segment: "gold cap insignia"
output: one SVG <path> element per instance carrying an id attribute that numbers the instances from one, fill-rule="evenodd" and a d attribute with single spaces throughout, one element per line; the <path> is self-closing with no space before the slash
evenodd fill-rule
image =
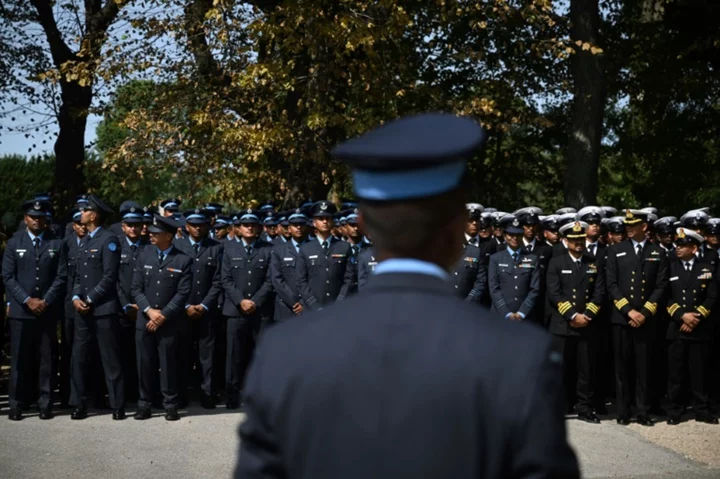
<path id="1" fill-rule="evenodd" d="M 579 222 L 575 222 L 574 226 L 573 227 L 573 232 L 581 232 L 583 228 L 582 227 Z"/>
<path id="2" fill-rule="evenodd" d="M 626 218 L 630 219 L 634 218 L 634 214 L 629 210 L 630 209 L 626 210 Z"/>
<path id="3" fill-rule="evenodd" d="M 685 233 L 684 229 L 680 228 L 678 232 L 678 238 L 682 238 L 681 239 L 686 237 L 686 233 Z"/>

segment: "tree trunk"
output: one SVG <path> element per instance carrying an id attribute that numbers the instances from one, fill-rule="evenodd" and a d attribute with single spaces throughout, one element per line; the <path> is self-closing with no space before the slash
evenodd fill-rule
<path id="1" fill-rule="evenodd" d="M 81 87 L 75 82 L 61 82 L 61 105 L 58 116 L 59 133 L 54 148 L 56 159 L 53 191 L 57 195 L 60 205 L 65 206 L 74 204 L 76 196 L 85 192 L 85 177 L 82 167 L 84 163 L 84 140 L 88 113 L 92 99 L 92 87 Z"/>
<path id="2" fill-rule="evenodd" d="M 567 151 L 567 167 L 565 179 L 565 204 L 577 208 L 595 203 L 598 189 L 598 174 L 599 154 L 602 130 L 604 99 L 603 74 L 600 54 L 594 54 L 590 49 L 584 50 L 578 46 L 571 59 L 571 72 L 574 83 L 574 94 L 571 129 Z M 571 0 L 571 41 L 589 43 L 594 47 L 598 47 L 599 5 L 597 0 Z"/>

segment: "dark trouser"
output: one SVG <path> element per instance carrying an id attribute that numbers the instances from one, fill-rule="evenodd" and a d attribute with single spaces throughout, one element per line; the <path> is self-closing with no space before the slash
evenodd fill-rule
<path id="1" fill-rule="evenodd" d="M 239 400 L 241 394 L 246 373 L 252 355 L 254 344 L 254 332 L 259 327 L 260 317 L 256 315 L 245 317 L 229 317 L 227 323 L 226 389 L 226 392 L 228 400 Z"/>
<path id="2" fill-rule="evenodd" d="M 710 399 L 711 409 L 713 413 L 718 414 L 720 413 L 720 324 L 718 324 L 720 317 L 714 316 L 714 338 L 710 346 L 710 374 L 708 377 L 708 381 L 710 392 Z"/>
<path id="3" fill-rule="evenodd" d="M 74 313 L 66 308 L 64 317 L 61 323 L 61 340 L 60 357 L 59 380 L 59 390 L 61 402 L 66 405 L 69 403 L 70 393 L 70 386 L 71 360 L 74 335 Z"/>
<path id="4" fill-rule="evenodd" d="M 54 356 L 56 352 L 57 343 L 54 317 L 45 316 L 41 318 L 26 319 L 9 318 L 11 349 L 11 372 L 9 390 L 9 408 L 25 408 L 32 402 L 32 396 L 36 386 L 39 394 L 38 399 L 38 405 L 41 409 L 52 408 L 53 379 L 55 372 Z"/>
<path id="5" fill-rule="evenodd" d="M 125 404 L 124 378 L 120 358 L 119 338 L 120 334 L 120 328 L 117 314 L 94 317 L 95 316 L 75 314 L 75 333 L 73 343 L 71 373 L 71 393 L 70 404 L 76 407 L 86 408 L 88 401 L 88 388 L 86 384 L 91 364 L 90 364 L 92 345 L 96 339 L 104 374 L 111 408 L 116 409 L 123 408 Z"/>
<path id="6" fill-rule="evenodd" d="M 578 413 L 587 413 L 593 411 L 594 389 L 594 381 L 596 365 L 595 343 L 593 337 L 565 336 L 553 335 L 554 349 L 563 355 L 564 367 L 564 377 L 565 395 L 568 407 L 572 405 L 576 398 L 577 402 L 576 409 Z"/>
<path id="7" fill-rule="evenodd" d="M 665 338 L 667 330 L 669 318 L 662 312 L 650 320 L 655 320 L 655 335 L 652 346 L 649 370 L 649 388 L 650 394 L 649 398 L 652 408 L 657 409 L 661 407 L 665 394 L 668 381 L 668 343 Z M 662 311 L 666 311 L 663 306 Z"/>
<path id="8" fill-rule="evenodd" d="M 611 326 L 609 322 L 609 314 L 602 315 L 601 311 L 601 317 L 597 319 L 596 330 L 593 339 L 595 342 L 596 366 L 596 371 L 593 378 L 595 394 L 595 407 L 604 406 L 606 399 L 611 398 L 614 394 L 614 367 Z"/>
<path id="9" fill-rule="evenodd" d="M 120 360 L 124 378 L 125 390 L 125 400 L 128 402 L 137 402 L 139 395 L 139 383 L 136 353 L 135 330 L 135 320 L 129 321 L 125 315 L 121 314 L 119 320 L 119 333 L 118 340 L 120 352 Z"/>
<path id="10" fill-rule="evenodd" d="M 178 332 L 177 327 L 164 324 L 155 333 L 144 330 L 135 330 L 139 387 L 139 393 L 138 408 L 152 408 L 153 393 L 157 390 L 158 366 L 160 370 L 160 388 L 163 398 L 163 405 L 165 409 L 178 407 L 178 393 L 177 376 L 178 372 L 177 361 Z"/>
<path id="11" fill-rule="evenodd" d="M 632 387 L 630 382 L 634 372 L 635 403 L 638 415 L 647 415 L 649 410 L 648 377 L 649 362 L 651 351 L 653 330 L 646 325 L 640 328 L 634 328 L 613 324 L 612 328 L 615 365 L 615 371 L 617 406 L 618 416 L 630 416 L 631 410 L 631 397 Z"/>
<path id="12" fill-rule="evenodd" d="M 179 373 L 178 378 L 181 398 L 186 399 L 188 384 L 191 379 L 193 385 L 198 384 L 203 395 L 210 397 L 215 394 L 215 378 L 214 365 L 216 361 L 216 339 L 219 322 L 215 316 L 207 311 L 202 318 L 198 319 L 187 320 L 186 329 L 181 335 L 181 344 L 179 352 Z"/>
<path id="13" fill-rule="evenodd" d="M 710 353 L 710 343 L 706 341 L 696 341 L 676 339 L 670 342 L 667 349 L 668 369 L 668 391 L 669 403 L 668 414 L 674 416 L 680 416 L 684 409 L 682 402 L 683 379 L 689 373 L 692 396 L 693 410 L 697 417 L 709 416 L 709 409 L 707 387 Z"/>

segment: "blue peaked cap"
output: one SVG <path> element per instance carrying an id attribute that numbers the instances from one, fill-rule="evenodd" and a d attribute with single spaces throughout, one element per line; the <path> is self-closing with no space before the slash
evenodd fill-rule
<path id="1" fill-rule="evenodd" d="M 348 164 L 352 169 L 355 194 L 360 200 L 379 201 L 396 201 L 435 196 L 455 189 L 460 185 L 467 169 L 467 161 L 486 141 L 486 132 L 472 119 L 445 113 L 428 113 L 404 118 L 385 124 L 370 132 L 337 146 L 332 152 L 334 156 Z"/>

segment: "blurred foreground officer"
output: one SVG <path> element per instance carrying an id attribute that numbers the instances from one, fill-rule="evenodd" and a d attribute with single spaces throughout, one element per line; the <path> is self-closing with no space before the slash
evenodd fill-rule
<path id="1" fill-rule="evenodd" d="M 201 404 L 204 409 L 213 409 L 215 405 L 215 388 L 213 382 L 213 359 L 215 355 L 217 331 L 219 324 L 219 298 L 222 293 L 221 274 L 221 266 L 223 251 L 223 245 L 209 237 L 210 217 L 208 210 L 197 209 L 184 212 L 188 237 L 175 240 L 175 246 L 192 259 L 192 288 L 185 310 L 185 317 L 181 322 L 180 331 L 181 345 L 178 349 L 180 366 L 178 375 L 180 402 L 187 403 L 188 380 L 194 376 L 193 372 L 195 364 L 200 375 Z"/>
<path id="2" fill-rule="evenodd" d="M 162 394 L 166 421 L 178 421 L 177 352 L 179 330 L 185 320 L 185 306 L 190 295 L 192 278 L 192 259 L 173 246 L 173 239 L 179 225 L 172 218 L 155 215 L 153 224 L 149 228 L 151 245 L 144 248 L 137 259 L 132 288 L 132 295 L 138 307 L 136 322 L 136 344 L 139 381 L 139 392 L 138 409 L 133 418 L 139 420 L 150 419 L 153 395 L 157 388 L 158 368 L 160 372 L 160 390 Z"/>
<path id="3" fill-rule="evenodd" d="M 26 231 L 16 234 L 8 241 L 2 264 L 2 279 L 5 285 L 9 307 L 9 321 L 11 345 L 11 365 L 9 393 L 9 419 L 18 421 L 22 418 L 21 410 L 33 402 L 33 392 L 37 389 L 41 419 L 52 419 L 52 392 L 54 388 L 55 370 L 54 358 L 57 346 L 56 328 L 63 315 L 63 295 L 67 277 L 66 249 L 62 239 L 56 239 L 52 231 L 47 228 L 48 202 L 30 201 L 24 204 Z"/>
<path id="4" fill-rule="evenodd" d="M 608 294 L 614 305 L 611 318 L 615 366 L 618 423 L 624 425 L 630 424 L 631 404 L 634 397 L 638 423 L 650 427 L 655 423 L 649 414 L 650 403 L 649 376 L 654 334 L 656 328 L 658 303 L 662 300 L 667 283 L 667 259 L 663 248 L 646 241 L 647 214 L 639 210 L 627 209 L 624 221 L 628 239 L 608 249 L 606 266 Z M 630 380 L 634 377 L 634 395 Z"/>
<path id="5" fill-rule="evenodd" d="M 290 321 L 269 331 L 259 346 L 248 379 L 245 398 L 247 419 L 240 427 L 241 449 L 236 474 L 238 478 L 362 479 L 435 478 L 566 478 L 579 476 L 578 464 L 566 440 L 561 397 L 560 362 L 546 335 L 525 325 L 497 320 L 486 311 L 458 300 L 449 274 L 462 254 L 462 241 L 467 215 L 464 207 L 466 164 L 484 138 L 484 132 L 473 121 L 442 113 L 400 119 L 337 148 L 334 153 L 353 167 L 354 189 L 360 201 L 361 218 L 381 260 L 362 294 L 354 296 L 299 321 Z"/>
<path id="6" fill-rule="evenodd" d="M 508 215 L 503 218 L 503 226 L 506 249 L 494 254 L 490 257 L 488 277 L 489 291 L 492 302 L 492 309 L 498 312 L 506 319 L 517 320 L 539 321 L 543 316 L 536 314 L 540 289 L 540 270 L 538 258 L 533 254 L 527 254 L 523 252 L 522 239 L 524 231 L 518 219 L 513 215 Z"/>
<path id="7" fill-rule="evenodd" d="M 692 407 L 697 421 L 712 424 L 718 424 L 718 419 L 709 413 L 708 386 L 710 378 L 710 346 L 713 329 L 711 313 L 717 299 L 717 279 L 713 274 L 713 266 L 708 259 L 696 257 L 697 250 L 705 239 L 695 231 L 677 228 L 677 253 L 669 262 L 669 286 L 668 310 L 671 320 L 667 328 L 668 350 L 668 424 L 673 425 L 679 424 L 684 407 L 682 400 L 683 385 L 688 377 L 692 392 Z"/>
<path id="8" fill-rule="evenodd" d="M 222 264 L 221 280 L 224 291 L 223 315 L 227 317 L 226 384 L 226 409 L 237 409 L 240 405 L 242 388 L 248 363 L 252 355 L 254 335 L 261 327 L 261 311 L 268 305 L 272 291 L 269 273 L 273 244 L 259 239 L 262 230 L 261 213 L 255 210 L 249 209 L 238 213 L 236 222 L 238 234 L 237 239 L 225 243 Z"/>
<path id="9" fill-rule="evenodd" d="M 85 419 L 87 415 L 88 388 L 86 383 L 90 366 L 92 346 L 96 340 L 98 346 L 114 420 L 121 420 L 125 418 L 125 407 L 124 377 L 122 369 L 119 339 L 121 333 L 118 318 L 121 309 L 118 298 L 117 285 L 121 250 L 117 236 L 101 226 L 105 218 L 112 214 L 112 210 L 94 195 L 89 195 L 87 204 L 82 208 L 81 221 L 89 233 L 81 241 L 79 253 L 77 259 L 72 301 L 76 311 L 75 320 L 75 333 L 72 352 L 71 393 L 70 404 L 76 408 L 70 417 L 76 420 Z"/>
<path id="10" fill-rule="evenodd" d="M 552 308 L 549 331 L 553 334 L 557 350 L 564 356 L 566 404 L 569 409 L 577 398 L 576 408 L 579 419 L 592 423 L 600 423 L 599 419 L 593 411 L 596 356 L 595 346 L 596 322 L 604 297 L 604 274 L 601 262 L 586 251 L 587 232 L 589 225 L 583 221 L 563 226 L 559 231 L 567 241 L 568 249 L 567 254 L 551 258 L 547 274 L 547 295 Z"/>
<path id="11" fill-rule="evenodd" d="M 307 217 L 303 214 L 301 209 L 297 209 L 288 218 L 289 224 L 288 228 L 291 234 L 291 239 L 284 243 L 276 245 L 271 258 L 271 269 L 270 273 L 272 285 L 275 292 L 275 321 L 282 321 L 302 314 L 304 307 L 298 288 L 297 273 L 298 256 L 300 251 L 300 246 L 308 240 L 308 234 Z"/>

